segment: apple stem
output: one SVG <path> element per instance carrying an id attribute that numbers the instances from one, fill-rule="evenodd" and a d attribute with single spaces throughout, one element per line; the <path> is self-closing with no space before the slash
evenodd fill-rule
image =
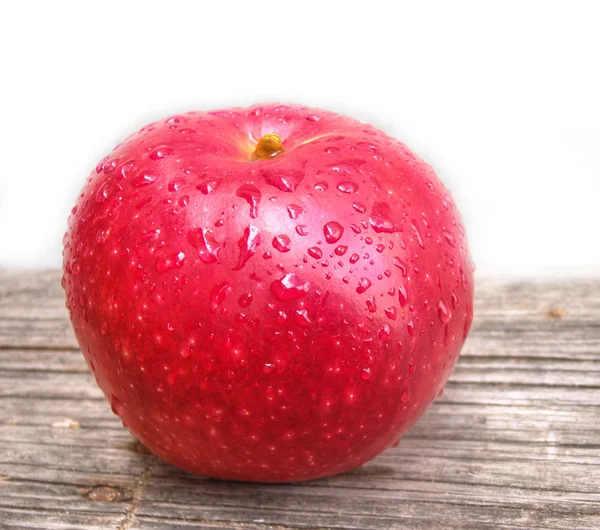
<path id="1" fill-rule="evenodd" d="M 279 135 L 272 133 L 263 136 L 257 143 L 256 147 L 251 156 L 252 160 L 266 160 L 282 154 L 284 151 L 281 139 Z"/>

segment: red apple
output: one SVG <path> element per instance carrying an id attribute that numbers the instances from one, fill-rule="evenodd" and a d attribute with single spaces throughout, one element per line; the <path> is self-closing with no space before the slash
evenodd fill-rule
<path id="1" fill-rule="evenodd" d="M 442 390 L 466 338 L 472 318 L 473 278 L 463 226 L 451 197 L 432 169 L 400 143 L 370 126 L 337 114 L 313 108 L 272 104 L 213 112 L 190 112 L 147 125 L 118 146 L 93 170 L 72 212 L 64 242 L 64 288 L 76 337 L 96 380 L 125 426 L 153 452 L 182 469 L 208 476 L 251 481 L 295 481 L 333 475 L 361 465 L 398 441 Z"/>

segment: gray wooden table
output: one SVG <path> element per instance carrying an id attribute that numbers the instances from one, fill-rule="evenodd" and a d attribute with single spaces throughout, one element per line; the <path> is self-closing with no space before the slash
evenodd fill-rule
<path id="1" fill-rule="evenodd" d="M 355 471 L 327 479 L 291 485 L 251 485 L 210 480 L 177 470 L 145 451 L 113 415 L 85 365 L 70 328 L 57 271 L 0 271 L 0 528 L 66 528 L 155 529 L 198 528 L 225 529 L 358 528 L 362 529 L 507 528 L 600 529 L 600 280 L 545 283 L 478 281 L 475 324 L 459 363 L 443 395 L 397 446 Z"/>

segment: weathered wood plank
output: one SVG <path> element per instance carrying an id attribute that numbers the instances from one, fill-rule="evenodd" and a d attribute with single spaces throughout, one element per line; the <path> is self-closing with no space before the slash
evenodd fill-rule
<path id="1" fill-rule="evenodd" d="M 383 529 L 600 528 L 600 279 L 558 283 L 478 282 L 474 329 L 447 389 L 398 446 L 351 473 L 317 481 L 288 485 L 256 485 L 221 482 L 190 475 L 145 453 L 112 413 L 84 363 L 70 328 L 56 271 L 26 272 L 0 271 L 0 528 L 108 528 L 116 530 L 201 528 L 262 529 L 324 528 Z"/>

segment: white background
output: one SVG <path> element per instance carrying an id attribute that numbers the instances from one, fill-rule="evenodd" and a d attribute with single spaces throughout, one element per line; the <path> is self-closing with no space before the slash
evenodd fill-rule
<path id="1" fill-rule="evenodd" d="M 402 140 L 433 165 L 450 188 L 462 212 L 479 274 L 526 277 L 600 274 L 600 3 L 594 1 L 442 2 L 359 1 L 330 2 L 256 0 L 240 2 L 102 2 L 1 2 L 0 16 L 0 266 L 60 266 L 60 247 L 67 215 L 89 171 L 117 142 L 144 124 L 174 112 L 217 108 L 276 100 L 326 107 L 370 122 Z"/>

